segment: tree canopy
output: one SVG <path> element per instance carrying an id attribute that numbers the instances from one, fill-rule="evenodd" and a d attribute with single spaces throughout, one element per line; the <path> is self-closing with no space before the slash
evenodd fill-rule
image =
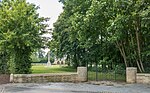
<path id="1" fill-rule="evenodd" d="M 137 67 L 140 72 L 150 71 L 148 67 L 150 60 L 150 40 L 149 42 L 150 34 L 150 0 L 63 0 L 64 7 L 64 11 L 59 17 L 57 21 L 54 25 L 53 38 L 50 44 L 50 48 L 56 51 L 59 57 L 62 57 L 62 55 L 66 55 L 70 63 L 77 67 L 77 66 L 86 65 L 86 63 L 90 63 L 103 64 L 104 68 L 107 65 L 112 67 L 112 63 L 117 65 L 121 64 L 125 67 L 133 66 Z"/>
<path id="2" fill-rule="evenodd" d="M 44 22 L 48 20 L 48 18 L 40 17 L 39 18 L 39 13 L 38 15 L 37 10 L 39 7 L 33 4 L 27 3 L 26 0 L 2 0 L 0 3 L 0 45 L 0 49 L 1 55 L 3 55 L 7 54 L 7 59 L 9 59 L 4 62 L 8 64 L 9 69 L 11 73 L 30 73 L 31 61 L 31 60 L 30 56 L 34 49 L 37 48 L 41 47 L 43 44 L 43 42 L 41 36 L 46 30 L 47 25 Z"/>

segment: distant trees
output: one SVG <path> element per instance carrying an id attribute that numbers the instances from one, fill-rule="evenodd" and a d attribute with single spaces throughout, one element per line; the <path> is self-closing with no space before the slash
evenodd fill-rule
<path id="1" fill-rule="evenodd" d="M 38 48 L 42 46 L 40 45 L 43 45 L 41 36 L 46 30 L 47 25 L 44 22 L 48 20 L 47 18 L 39 17 L 39 15 L 37 12 L 38 7 L 33 4 L 30 4 L 25 1 L 27 0 L 2 0 L 4 1 L 0 2 L 0 38 L 0 59 L 1 61 L 2 57 L 7 55 L 8 56 L 4 58 L 6 59 L 0 62 L 4 63 L 2 64 L 6 63 L 8 68 L 9 68 L 10 73 L 30 73 L 31 62 L 31 58 L 30 57 L 35 48 Z"/>
<path id="2" fill-rule="evenodd" d="M 47 59 L 46 52 L 41 49 L 38 49 L 36 50 L 32 53 L 31 58 L 33 63 L 46 63 L 47 61 Z"/>
<path id="3" fill-rule="evenodd" d="M 53 38 L 50 43 L 50 47 L 56 51 L 59 57 L 63 55 L 67 55 L 68 61 L 76 67 L 79 65 L 86 65 L 87 62 L 93 64 L 93 62 L 97 64 L 101 64 L 105 67 L 106 64 L 112 68 L 112 63 L 118 65 L 124 63 L 124 67 L 132 66 L 136 66 L 140 72 L 150 71 L 148 67 L 150 60 L 150 40 L 149 42 L 150 34 L 150 0 L 70 0 L 64 0 L 64 11 L 59 17 L 57 21 L 54 25 Z"/>

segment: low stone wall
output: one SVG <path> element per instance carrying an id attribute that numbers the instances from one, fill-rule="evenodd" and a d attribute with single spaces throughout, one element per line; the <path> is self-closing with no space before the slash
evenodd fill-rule
<path id="1" fill-rule="evenodd" d="M 41 74 L 13 74 L 15 75 L 11 74 L 10 77 L 10 82 L 19 83 L 38 83 L 53 82 L 82 82 L 87 81 L 87 68 L 85 67 L 78 67 L 77 69 L 77 73 L 57 73 Z"/>
<path id="2" fill-rule="evenodd" d="M 77 78 L 77 73 L 59 73 L 61 74 L 57 73 L 55 74 L 14 74 L 13 76 L 13 80 L 10 82 L 21 83 L 37 83 L 52 82 L 75 82 Z"/>
<path id="3" fill-rule="evenodd" d="M 126 70 L 126 82 L 129 83 L 135 83 L 146 84 L 150 84 L 150 74 L 142 73 L 137 73 L 137 68 L 133 67 L 128 67 Z"/>
<path id="4" fill-rule="evenodd" d="M 150 74 L 138 73 L 137 73 L 136 77 L 136 81 L 137 83 L 150 84 Z"/>
<path id="5" fill-rule="evenodd" d="M 9 83 L 10 77 L 10 75 L 8 74 L 0 74 L 0 84 L 4 84 Z"/>

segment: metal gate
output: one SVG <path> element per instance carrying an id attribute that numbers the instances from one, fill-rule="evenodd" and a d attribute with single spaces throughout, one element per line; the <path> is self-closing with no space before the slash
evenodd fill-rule
<path id="1" fill-rule="evenodd" d="M 118 65 L 114 66 L 115 67 L 110 67 L 107 65 L 103 66 L 105 65 L 98 64 L 100 65 L 88 65 L 87 69 L 88 67 L 88 80 L 91 81 L 125 81 L 126 79 L 126 70 Z"/>

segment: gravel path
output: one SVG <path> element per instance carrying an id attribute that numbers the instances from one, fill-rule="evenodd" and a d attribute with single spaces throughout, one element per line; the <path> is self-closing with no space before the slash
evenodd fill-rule
<path id="1" fill-rule="evenodd" d="M 85 83 L 47 83 L 41 84 L 26 83 L 22 84 L 10 84 L 0 85 L 0 93 L 150 93 L 150 85 L 136 84 L 110 84 L 106 85 L 102 84 L 97 84 L 96 82 L 96 85 Z"/>

